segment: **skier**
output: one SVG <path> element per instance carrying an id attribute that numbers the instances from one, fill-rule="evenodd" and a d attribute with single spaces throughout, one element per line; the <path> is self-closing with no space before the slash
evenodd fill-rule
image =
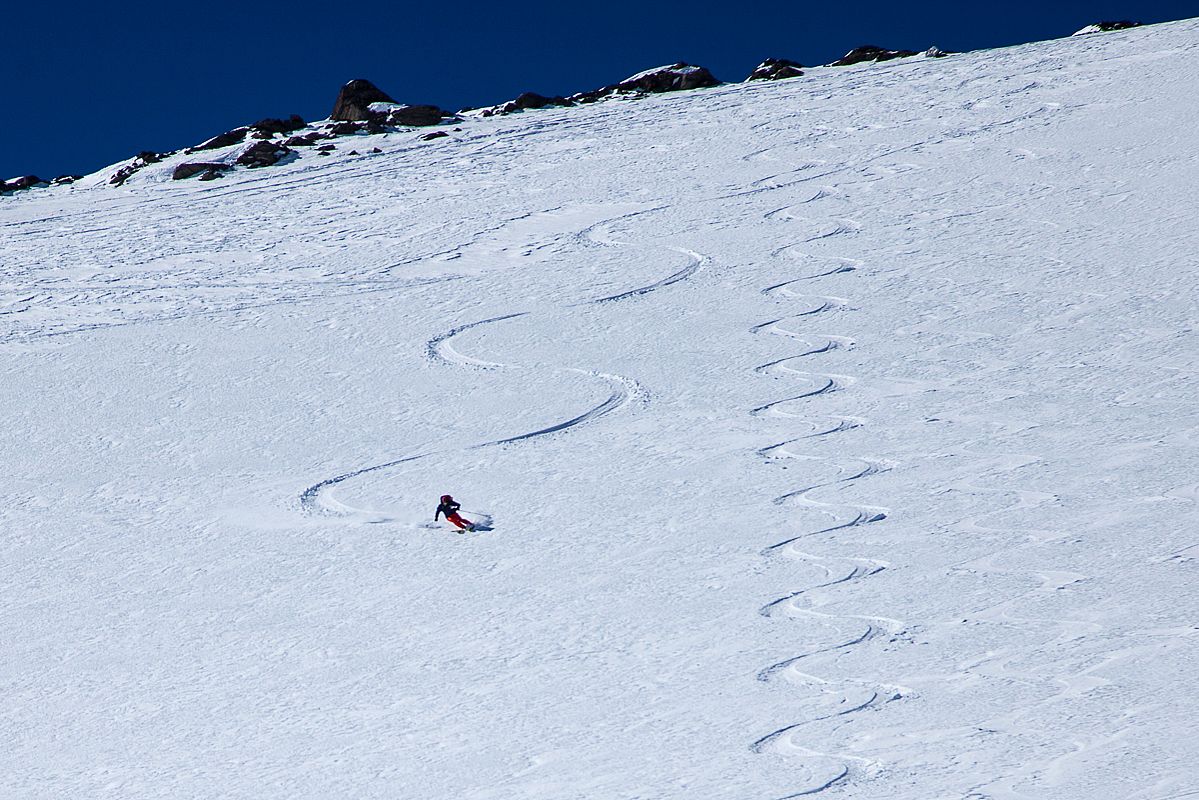
<path id="1" fill-rule="evenodd" d="M 440 503 L 435 514 L 435 523 L 441 514 L 445 515 L 447 520 L 456 526 L 461 530 L 470 531 L 474 531 L 474 524 L 468 520 L 461 517 L 458 512 L 461 506 L 453 499 L 451 495 L 446 494 L 441 496 Z"/>

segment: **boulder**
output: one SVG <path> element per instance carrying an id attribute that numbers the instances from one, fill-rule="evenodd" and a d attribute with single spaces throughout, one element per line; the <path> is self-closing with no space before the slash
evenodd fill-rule
<path id="1" fill-rule="evenodd" d="M 482 115 L 486 117 L 514 113 L 525 110 L 539 109 L 551 106 L 559 106 L 566 107 L 573 106 L 574 102 L 562 96 L 548 97 L 532 92 L 524 92 L 515 99 L 504 104 L 483 110 Z"/>
<path id="2" fill-rule="evenodd" d="M 757 80 L 778 80 L 801 76 L 803 65 L 786 59 L 767 58 L 753 70 L 746 80 L 750 81 Z"/>
<path id="3" fill-rule="evenodd" d="M 710 87 L 721 84 L 706 68 L 680 62 L 674 64 L 650 69 L 629 77 L 619 83 L 571 96 L 570 101 L 582 103 L 590 103 L 615 94 L 651 94 Z"/>
<path id="4" fill-rule="evenodd" d="M 442 120 L 453 115 L 436 106 L 430 105 L 410 105 L 380 102 L 372 104 L 368 109 L 369 117 L 366 122 L 367 132 L 372 133 L 382 132 L 381 126 L 402 127 L 425 127 L 440 124 Z M 372 131 L 372 125 L 381 129 Z"/>
<path id="5" fill-rule="evenodd" d="M 345 84 L 340 91 L 330 118 L 334 120 L 347 121 L 364 121 L 371 117 L 369 106 L 374 103 L 396 103 L 393 99 L 369 81 L 364 79 L 354 79 Z"/>
<path id="6" fill-rule="evenodd" d="M 716 86 L 720 83 L 706 68 L 680 62 L 675 64 L 644 71 L 621 81 L 615 88 L 620 91 L 651 93 L 660 93 Z"/>
<path id="7" fill-rule="evenodd" d="M 942 50 L 934 45 L 928 48 L 923 54 L 925 57 L 932 58 L 939 58 L 947 56 L 951 54 L 951 52 Z"/>
<path id="8" fill-rule="evenodd" d="M 252 168 L 271 166 L 277 163 L 293 151 L 289 148 L 279 143 L 267 141 L 258 141 L 243 151 L 236 159 L 236 164 Z"/>
<path id="9" fill-rule="evenodd" d="M 548 97 L 532 92 L 524 92 L 512 101 L 506 104 L 505 108 L 511 111 L 516 111 L 532 109 L 539 109 L 549 106 L 569 106 L 573 104 L 563 96 Z"/>
<path id="10" fill-rule="evenodd" d="M 57 177 L 51 181 L 51 185 L 67 185 L 79 180 L 85 176 L 77 175 L 65 174 Z"/>
<path id="11" fill-rule="evenodd" d="M 305 127 L 306 123 L 301 116 L 292 114 L 288 119 L 266 118 L 248 126 L 258 133 L 272 135 L 290 133 Z"/>
<path id="12" fill-rule="evenodd" d="M 853 49 L 839 60 L 833 62 L 828 66 L 847 66 L 867 62 L 880 62 L 902 57 L 908 57 L 917 55 L 916 51 L 906 50 L 889 50 L 872 45 L 865 45 Z"/>
<path id="13" fill-rule="evenodd" d="M 448 137 L 449 134 L 443 131 L 438 131 L 423 135 L 419 138 L 423 141 L 428 141 L 433 140 L 439 138 Z"/>
<path id="14" fill-rule="evenodd" d="M 214 177 L 232 168 L 227 164 L 211 162 L 188 162 L 179 165 L 175 168 L 172 174 L 172 180 L 183 180 L 194 176 L 201 173 L 214 173 Z M 202 177 L 202 179 L 212 179 Z"/>
<path id="15" fill-rule="evenodd" d="M 1104 21 L 1087 26 L 1071 35 L 1076 36 L 1102 32 L 1107 32 L 1132 28 L 1139 27 L 1142 23 L 1126 20 L 1121 21 Z"/>
<path id="16" fill-rule="evenodd" d="M 26 175 L 4 181 L 0 181 L 0 192 L 5 193 L 29 189 L 39 185 L 48 185 L 49 182 L 45 181 L 34 175 Z"/>
<path id="17" fill-rule="evenodd" d="M 343 122 L 337 122 L 325 129 L 325 133 L 330 136 L 341 136 L 355 134 L 364 131 L 365 125 L 359 122 L 341 121 Z"/>
<path id="18" fill-rule="evenodd" d="M 300 147 L 313 146 L 315 142 L 321 139 L 328 138 L 328 135 L 317 131 L 314 131 L 303 134 L 289 137 L 282 142 L 285 146 L 292 147 Z"/>

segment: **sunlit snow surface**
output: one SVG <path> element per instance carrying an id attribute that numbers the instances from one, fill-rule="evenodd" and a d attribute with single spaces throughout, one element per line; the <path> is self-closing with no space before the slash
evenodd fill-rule
<path id="1" fill-rule="evenodd" d="M 338 152 L 206 182 L 168 180 L 178 156 L 109 188 L 106 176 L 0 199 L 0 701 L 0 797 L 21 798 L 768 800 L 810 793 L 857 800 L 1168 800 L 1199 792 L 1195 667 L 1199 649 L 1199 397 L 1196 388 L 1199 24 L 1191 21 L 988 52 L 810 72 L 802 78 L 465 122 L 449 138 L 423 143 L 416 132 L 338 141 Z M 463 536 L 429 524 L 439 495 L 449 491 L 494 530 Z"/>

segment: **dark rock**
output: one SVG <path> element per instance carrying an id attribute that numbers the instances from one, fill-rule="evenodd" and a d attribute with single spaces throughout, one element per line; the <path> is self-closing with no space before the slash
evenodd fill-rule
<path id="1" fill-rule="evenodd" d="M 252 168 L 256 168 L 274 165 L 293 151 L 289 148 L 281 144 L 267 141 L 259 141 L 246 149 L 236 159 L 236 164 Z"/>
<path id="2" fill-rule="evenodd" d="M 443 131 L 439 131 L 423 135 L 419 138 L 423 141 L 428 141 L 433 140 L 439 138 L 448 137 L 449 134 Z"/>
<path id="3" fill-rule="evenodd" d="M 364 130 L 364 126 L 360 122 L 341 121 L 330 126 L 326 129 L 326 133 L 333 136 L 340 136 L 354 134 Z"/>
<path id="4" fill-rule="evenodd" d="M 186 149 L 185 152 L 190 153 L 226 147 L 242 142 L 247 134 L 251 132 L 250 126 L 243 126 L 213 137 L 205 141 L 198 145 Z"/>
<path id="5" fill-rule="evenodd" d="M 27 175 L 4 181 L 0 181 L 0 192 L 5 193 L 29 189 L 39 185 L 49 185 L 49 182 L 45 181 L 34 175 Z"/>
<path id="6" fill-rule="evenodd" d="M 626 91 L 638 91 L 648 93 L 658 93 L 712 87 L 720 83 L 706 68 L 680 62 L 669 66 L 643 72 L 616 85 L 618 89 Z"/>
<path id="7" fill-rule="evenodd" d="M 374 147 L 371 152 L 374 154 L 378 154 L 383 153 L 381 149 L 377 147 Z"/>
<path id="8" fill-rule="evenodd" d="M 952 54 L 952 52 L 942 50 L 934 45 L 929 47 L 923 54 L 925 57 L 934 58 L 938 58 L 945 57 Z"/>
<path id="9" fill-rule="evenodd" d="M 336 146 L 332 144 L 326 144 L 320 146 L 316 148 L 318 152 L 325 153 L 333 151 L 336 149 Z"/>
<path id="10" fill-rule="evenodd" d="M 317 131 L 314 131 L 300 135 L 289 137 L 282 142 L 285 146 L 292 147 L 301 147 L 312 146 L 317 141 L 321 139 L 328 138 L 328 135 Z"/>
<path id="11" fill-rule="evenodd" d="M 207 172 L 220 173 L 228 170 L 232 167 L 227 164 L 211 162 L 189 162 L 178 165 L 172 173 L 172 180 L 181 180 L 189 178 L 201 173 L 209 173 Z"/>
<path id="12" fill-rule="evenodd" d="M 110 177 L 109 183 L 118 186 L 123 184 L 128 178 L 148 165 L 160 162 L 163 158 L 173 154 L 173 152 L 159 153 L 152 151 L 143 151 L 135 157 L 131 163 L 121 168 Z"/>
<path id="13" fill-rule="evenodd" d="M 1100 32 L 1108 32 L 1138 27 L 1142 24 L 1141 23 L 1127 20 L 1121 21 L 1104 21 L 1090 25 L 1076 32 L 1074 36 Z"/>
<path id="14" fill-rule="evenodd" d="M 210 168 L 203 173 L 199 178 L 200 181 L 210 181 L 222 177 L 226 170 L 220 169 Z"/>
<path id="15" fill-rule="evenodd" d="M 77 175 L 65 174 L 57 177 L 51 181 L 51 185 L 67 185 L 79 180 L 85 176 Z"/>
<path id="16" fill-rule="evenodd" d="M 838 60 L 833 62 L 828 66 L 847 66 L 867 62 L 881 62 L 897 58 L 917 55 L 916 51 L 906 50 L 889 50 L 871 45 L 865 45 L 854 49 Z"/>
<path id="17" fill-rule="evenodd" d="M 354 79 L 344 85 L 340 91 L 330 118 L 334 120 L 351 121 L 364 121 L 371 117 L 369 106 L 373 103 L 396 103 L 393 99 L 369 81 L 364 79 Z"/>
<path id="18" fill-rule="evenodd" d="M 757 80 L 779 80 L 803 75 L 803 65 L 786 59 L 768 58 L 753 70 L 746 80 L 750 81 Z"/>
<path id="19" fill-rule="evenodd" d="M 356 150 L 352 150 L 350 151 L 349 151 L 348 155 L 355 156 L 357 156 L 361 154 Z"/>
<path id="20" fill-rule="evenodd" d="M 393 104 L 376 106 L 370 110 L 371 115 L 368 126 L 372 123 L 383 126 L 402 127 L 424 127 L 440 124 L 442 120 L 453 115 L 436 106 L 430 105 L 412 105 Z"/>
<path id="21" fill-rule="evenodd" d="M 559 106 L 568 107 L 576 104 L 570 100 L 562 96 L 548 97 L 531 92 L 524 92 L 514 100 L 504 104 L 484 110 L 481 115 L 485 117 L 514 113 L 525 110 L 539 109 L 551 106 Z"/>
<path id="22" fill-rule="evenodd" d="M 249 126 L 258 133 L 275 134 L 281 134 L 290 133 L 303 128 L 306 126 L 306 122 L 298 115 L 293 114 L 286 120 L 274 118 L 267 118 L 259 121 Z"/>
<path id="23" fill-rule="evenodd" d="M 645 71 L 624 80 L 619 83 L 570 96 L 569 100 L 576 103 L 590 103 L 615 94 L 646 94 L 670 92 L 715 86 L 721 83 L 705 68 L 681 62 L 674 64 Z"/>

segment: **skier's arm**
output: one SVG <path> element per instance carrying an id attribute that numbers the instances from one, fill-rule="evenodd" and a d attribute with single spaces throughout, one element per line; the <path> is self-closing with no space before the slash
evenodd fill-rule
<path id="1" fill-rule="evenodd" d="M 435 522 L 439 520 L 439 517 L 442 512 L 442 507 L 443 506 L 439 505 L 435 513 Z"/>

